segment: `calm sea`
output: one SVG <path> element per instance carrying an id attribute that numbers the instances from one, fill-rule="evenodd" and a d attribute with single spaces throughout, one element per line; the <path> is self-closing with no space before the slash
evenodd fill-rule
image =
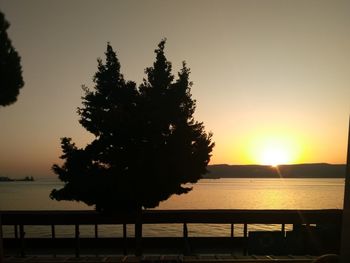
<path id="1" fill-rule="evenodd" d="M 343 208 L 344 179 L 234 179 L 203 179 L 193 186 L 193 190 L 188 194 L 177 196 L 173 196 L 168 200 L 163 202 L 155 209 L 314 209 Z M 49 194 L 52 189 L 63 187 L 61 182 L 46 179 L 42 179 L 34 182 L 0 182 L 0 210 L 84 210 L 93 208 L 82 203 L 63 201 L 58 202 L 50 199 Z M 189 229 L 189 235 L 196 236 L 230 236 L 230 226 L 213 224 L 203 225 L 190 224 Z M 182 224 L 173 225 L 146 225 L 143 230 L 145 236 L 182 236 Z M 50 235 L 50 228 L 45 226 L 40 227 L 26 226 L 26 237 L 42 237 Z M 100 236 L 121 236 L 121 226 L 99 226 Z M 56 233 L 57 237 L 74 235 L 74 227 L 57 226 Z M 93 226 L 85 226 L 80 229 L 83 236 L 93 236 Z M 13 236 L 13 227 L 4 227 L 4 236 Z M 252 229 L 270 229 L 276 227 L 271 225 L 266 226 L 248 226 Z M 133 227 L 128 225 L 128 234 L 133 236 Z M 240 235 L 241 227 L 237 226 L 237 234 Z"/>

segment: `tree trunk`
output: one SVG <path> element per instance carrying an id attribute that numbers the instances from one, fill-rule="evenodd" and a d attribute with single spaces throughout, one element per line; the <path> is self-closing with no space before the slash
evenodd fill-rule
<path id="1" fill-rule="evenodd" d="M 349 120 L 348 142 L 347 157 L 347 161 L 345 182 L 344 199 L 343 213 L 342 222 L 341 243 L 340 256 L 340 261 L 341 263 L 345 263 L 350 262 L 350 117 Z"/>

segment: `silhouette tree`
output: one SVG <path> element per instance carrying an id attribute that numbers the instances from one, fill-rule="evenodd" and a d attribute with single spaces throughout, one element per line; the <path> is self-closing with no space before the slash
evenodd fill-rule
<path id="1" fill-rule="evenodd" d="M 7 106 L 15 102 L 19 93 L 19 90 L 24 86 L 24 82 L 22 76 L 22 71 L 20 62 L 20 58 L 18 54 L 12 45 L 11 41 L 8 37 L 6 30 L 9 28 L 9 24 L 6 20 L 3 13 L 0 10 L 0 106 Z"/>
<path id="2" fill-rule="evenodd" d="M 82 201 L 90 205 L 95 204 L 98 211 L 116 211 L 125 210 L 136 211 L 143 207 L 148 208 L 154 207 L 174 194 L 187 193 L 192 188 L 182 186 L 189 182 L 194 183 L 207 172 L 206 167 L 209 161 L 211 152 L 214 145 L 211 141 L 211 134 L 205 133 L 203 124 L 194 120 L 195 102 L 191 97 L 190 90 L 192 84 L 189 80 L 190 71 L 184 62 L 176 81 L 171 73 L 171 64 L 164 55 L 165 40 L 161 40 L 156 51 L 156 60 L 153 65 L 145 70 L 146 78 L 137 90 L 135 82 L 125 81 L 120 71 L 120 64 L 112 48 L 108 43 L 106 54 L 106 64 L 98 59 L 98 70 L 94 77 L 94 92 L 84 87 L 83 107 L 78 110 L 82 126 L 94 135 L 95 139 L 84 148 L 77 148 L 70 138 L 63 138 L 61 142 L 63 153 L 61 157 L 65 162 L 62 166 L 54 165 L 53 170 L 65 184 L 62 189 L 52 191 L 51 198 L 58 200 L 73 200 Z"/>

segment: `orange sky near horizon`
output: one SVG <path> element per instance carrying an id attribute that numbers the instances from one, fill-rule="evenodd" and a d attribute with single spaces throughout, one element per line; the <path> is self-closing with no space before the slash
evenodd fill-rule
<path id="1" fill-rule="evenodd" d="M 2 0 L 0 8 L 11 25 L 8 34 L 21 57 L 25 85 L 16 103 L 8 107 L 0 108 L 0 175 L 15 177 L 31 175 L 35 177 L 54 176 L 50 170 L 53 163 L 60 162 L 60 137 L 71 137 L 78 146 L 84 147 L 93 138 L 78 123 L 77 107 L 81 106 L 82 84 L 93 87 L 92 78 L 97 69 L 96 59 L 104 56 L 107 40 L 117 52 L 125 78 L 141 84 L 145 68 L 152 65 L 155 57 L 153 52 L 161 38 L 168 38 L 165 50 L 167 57 L 173 64 L 174 76 L 185 59 L 191 70 L 192 96 L 198 101 L 194 119 L 204 122 L 207 131 L 213 132 L 214 150 L 210 164 L 264 164 L 325 162 L 330 163 L 345 163 L 350 109 L 350 17 L 348 13 L 350 2 L 343 0 L 328 1 L 324 0 L 296 1 L 265 0 L 171 1 L 152 0 L 146 1 L 88 1 Z"/>
<path id="2" fill-rule="evenodd" d="M 220 160 L 224 159 L 229 160 L 233 160 L 226 163 L 232 164 L 264 164 L 266 165 L 307 163 L 324 162 L 336 164 L 342 164 L 346 162 L 347 140 L 347 134 L 337 138 L 331 136 L 335 133 L 325 134 L 316 134 L 310 133 L 306 130 L 297 130 L 291 124 L 288 130 L 286 127 L 283 132 L 279 127 L 274 128 L 270 127 L 267 131 L 261 123 L 261 127 L 257 124 L 255 129 L 249 131 L 244 135 L 238 138 L 233 138 L 228 135 L 227 137 L 222 139 L 218 143 L 225 145 L 221 155 L 214 155 L 211 161 L 212 164 L 217 163 L 222 163 Z M 235 161 L 238 155 L 240 158 L 239 162 Z M 321 142 L 326 137 L 328 141 Z M 346 131 L 345 127 L 342 131 Z"/>

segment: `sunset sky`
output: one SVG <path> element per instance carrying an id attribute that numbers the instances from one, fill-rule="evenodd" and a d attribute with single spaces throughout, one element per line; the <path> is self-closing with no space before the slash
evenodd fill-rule
<path id="1" fill-rule="evenodd" d="M 184 59 L 191 69 L 192 93 L 197 102 L 196 120 L 203 121 L 207 131 L 212 131 L 216 144 L 210 164 L 246 164 L 303 163 L 317 162 L 345 163 L 350 105 L 350 1 L 297 0 L 187 1 L 122 1 L 62 0 L 58 1 L 42 0 L 1 0 L 0 9 L 11 24 L 8 34 L 21 57 L 25 84 L 16 103 L 10 106 L 0 108 L 0 175 L 18 177 L 29 175 L 38 176 L 54 176 L 50 170 L 53 163 L 59 162 L 61 137 L 72 137 L 79 147 L 85 145 L 93 138 L 79 125 L 76 110 L 81 104 L 82 84 L 93 87 L 92 78 L 97 69 L 97 57 L 103 58 L 108 40 L 117 52 L 125 78 L 140 84 L 144 76 L 144 69 L 152 64 L 155 58 L 154 50 L 161 39 L 167 37 L 166 54 L 173 65 L 175 75 Z"/>

